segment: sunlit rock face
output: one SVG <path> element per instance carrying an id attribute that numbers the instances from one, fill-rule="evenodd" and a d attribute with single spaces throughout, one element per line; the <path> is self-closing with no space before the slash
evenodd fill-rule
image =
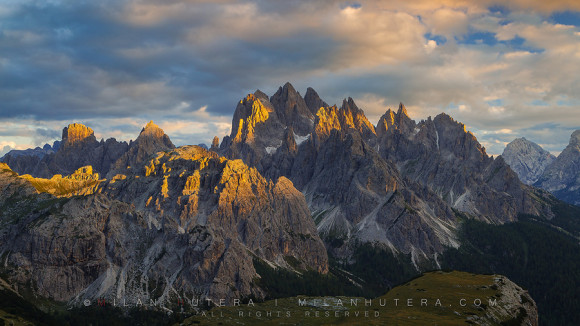
<path id="1" fill-rule="evenodd" d="M 313 89 L 307 90 L 307 96 L 302 100 L 296 98 L 297 92 L 288 84 L 283 87 L 269 101 L 261 92 L 249 95 L 239 103 L 232 124 L 232 135 L 221 143 L 220 152 L 231 158 L 240 158 L 273 181 L 284 175 L 304 194 L 320 235 L 329 241 L 340 244 L 335 251 L 340 255 L 348 255 L 354 243 L 358 241 L 378 243 L 395 251 L 411 254 L 418 259 L 425 259 L 443 251 L 446 246 L 458 246 L 455 231 L 457 226 L 451 208 L 426 188 L 400 177 L 397 167 L 380 157 L 373 145 L 377 140 L 375 129 L 352 98 L 345 99 L 340 108 L 328 105 L 320 99 Z M 258 100 L 268 114 L 254 114 L 261 111 L 253 108 Z M 294 121 L 288 121 L 289 112 L 301 118 Z M 246 132 L 243 126 L 255 126 Z M 279 119 L 280 114 L 286 117 L 283 121 Z M 296 131 L 296 126 L 302 126 L 301 131 Z M 244 136 L 252 132 L 252 138 Z M 305 123 L 312 118 L 312 124 Z"/>
<path id="2" fill-rule="evenodd" d="M 535 185 L 552 192 L 557 198 L 576 205 L 580 205 L 580 130 L 576 130 L 572 134 L 568 145 L 552 163 L 547 166 Z"/>
<path id="3" fill-rule="evenodd" d="M 83 142 L 96 142 L 96 139 L 94 135 L 94 131 L 90 128 L 83 125 L 84 124 L 73 123 L 63 129 L 62 136 L 62 144 L 63 148 L 77 146 L 81 146 Z"/>
<path id="4" fill-rule="evenodd" d="M 510 167 L 517 173 L 520 180 L 525 183 L 530 185 L 536 182 L 542 174 L 548 165 L 549 165 L 557 158 L 538 145 L 524 138 L 517 138 L 506 146 L 501 156 Z"/>
<path id="5" fill-rule="evenodd" d="M 142 130 L 136 140 L 130 143 L 126 152 L 112 164 L 110 175 L 111 176 L 142 162 L 157 152 L 171 150 L 175 147 L 169 138 L 161 128 L 151 121 L 142 129 Z"/>
<path id="6" fill-rule="evenodd" d="M 54 175 L 49 179 L 35 178 L 29 175 L 23 175 L 22 178 L 28 180 L 33 187 L 38 191 L 61 197 L 67 197 L 93 194 L 99 189 L 99 185 L 103 180 L 99 179 L 99 174 L 93 172 L 92 166 L 87 166 L 80 168 L 68 176 Z"/>
<path id="7" fill-rule="evenodd" d="M 68 176 L 42 180 L 19 176 L 3 164 L 0 174 L 0 205 L 7 208 L 1 212 L 0 251 L 5 252 L 5 265 L 10 279 L 19 285 L 34 284 L 33 289 L 38 295 L 61 301 L 81 302 L 85 298 L 121 298 L 164 299 L 200 296 L 214 298 L 239 298 L 249 296 L 263 297 L 265 293 L 255 283 L 257 276 L 252 263 L 255 258 L 286 268 L 310 269 L 323 273 L 328 272 L 328 260 L 324 246 L 317 233 L 303 195 L 295 189 L 291 181 L 283 177 L 275 181 L 268 180 L 239 160 L 229 160 L 196 146 L 188 146 L 158 153 L 108 180 L 99 180 L 90 167 L 85 167 Z M 67 192 L 54 192 L 76 182 L 75 187 L 69 187 Z M 84 193 L 79 189 L 83 183 L 93 194 Z M 300 265 L 288 266 L 289 257 Z M 69 197 L 73 190 L 77 196 Z"/>
<path id="8" fill-rule="evenodd" d="M 447 246 L 457 246 L 455 210 L 468 216 L 492 223 L 515 221 L 519 213 L 552 216 L 545 199 L 548 194 L 522 184 L 517 176 L 503 160 L 490 158 L 472 133 L 466 131 L 465 126 L 445 114 L 418 123 L 410 118 L 403 104 L 395 111 L 389 109 L 374 127 L 351 98 L 345 99 L 340 107 L 327 105 L 313 89 L 309 88 L 303 101 L 297 98 L 297 92 L 286 83 L 268 102 L 268 97 L 259 91 L 252 95 L 266 107 L 267 114 L 252 114 L 245 100 L 241 101 L 234 116 L 232 134 L 221 143 L 220 152 L 230 158 L 239 158 L 262 173 L 266 177 L 274 180 L 280 176 L 288 177 L 305 196 L 319 232 L 328 243 L 339 244 L 338 253 L 348 255 L 351 244 L 357 241 L 378 243 L 398 252 L 411 253 L 417 257 L 433 257 Z M 244 137 L 244 125 L 250 126 L 252 137 Z M 309 125 L 303 122 L 313 118 L 313 123 L 308 134 L 303 133 Z M 295 130 L 297 125 L 302 126 L 299 133 Z"/>

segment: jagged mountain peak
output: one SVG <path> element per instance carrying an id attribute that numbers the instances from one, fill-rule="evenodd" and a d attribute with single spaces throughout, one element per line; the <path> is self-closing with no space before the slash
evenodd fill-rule
<path id="1" fill-rule="evenodd" d="M 151 134 L 155 135 L 160 134 L 158 133 L 164 134 L 164 131 L 156 124 L 151 120 L 150 120 L 141 131 L 140 133 L 140 137 L 142 135 L 151 135 Z"/>
<path id="2" fill-rule="evenodd" d="M 261 94 L 257 92 L 258 96 L 254 94 L 249 94 L 239 102 L 236 108 L 232 122 L 232 128 L 230 137 L 236 142 L 243 142 L 241 141 L 253 142 L 255 135 L 255 129 L 258 124 L 266 122 L 270 117 L 270 115 L 273 111 L 270 104 L 267 99 L 263 97 L 260 100 Z"/>
<path id="3" fill-rule="evenodd" d="M 169 137 L 161 128 L 151 121 L 142 129 L 140 134 L 135 141 L 131 143 L 127 151 L 114 162 L 114 168 L 112 173 L 114 173 L 137 166 L 151 155 L 161 151 L 167 151 L 175 148 Z"/>
<path id="4" fill-rule="evenodd" d="M 213 150 L 215 150 L 219 149 L 220 141 L 219 143 L 219 138 L 218 136 L 214 136 L 213 141 L 212 139 L 211 147 L 209 147 Z"/>
<path id="5" fill-rule="evenodd" d="M 262 90 L 257 89 L 253 94 L 255 97 L 261 99 L 263 101 L 269 101 L 269 99 L 268 95 L 261 91 Z"/>
<path id="6" fill-rule="evenodd" d="M 407 134 L 412 133 L 416 125 L 415 121 L 410 118 L 408 114 L 407 110 L 403 103 L 400 103 L 398 109 L 396 113 L 389 108 L 381 117 L 378 122 L 376 128 L 376 133 L 378 137 L 382 137 L 386 135 L 388 131 L 394 132 L 395 129 L 402 133 Z"/>
<path id="7" fill-rule="evenodd" d="M 505 161 L 517 174 L 521 181 L 527 184 L 532 184 L 536 182 L 548 165 L 552 163 L 555 159 L 554 156 L 535 143 L 530 141 L 525 138 L 517 138 L 508 144 L 501 155 Z"/>
<path id="8" fill-rule="evenodd" d="M 376 133 L 379 138 L 386 134 L 386 133 L 395 123 L 395 116 L 396 116 L 395 112 L 390 109 L 388 109 L 380 118 L 375 129 L 376 129 Z"/>
<path id="9" fill-rule="evenodd" d="M 503 154 L 501 155 L 505 158 L 504 154 L 512 149 L 517 150 L 528 152 L 531 150 L 534 150 L 540 152 L 549 154 L 549 152 L 545 151 L 542 147 L 535 143 L 526 139 L 525 137 L 520 137 L 522 138 L 517 138 L 508 144 L 507 144 Z"/>
<path id="10" fill-rule="evenodd" d="M 270 98 L 270 102 L 272 102 L 272 103 L 290 100 L 296 100 L 296 97 L 300 97 L 300 95 L 293 86 L 290 82 L 286 82 L 283 86 L 280 86 L 275 94 Z"/>
<path id="11" fill-rule="evenodd" d="M 399 104 L 397 115 L 401 116 L 402 113 L 405 116 L 409 117 L 407 110 L 405 106 L 401 101 Z"/>
<path id="12" fill-rule="evenodd" d="M 175 147 L 169 138 L 162 129 L 151 120 L 146 125 L 141 131 L 134 144 L 143 143 L 146 138 L 148 142 L 160 143 L 169 148 L 173 148 Z"/>
<path id="13" fill-rule="evenodd" d="M 329 105 L 319 97 L 318 93 L 312 88 L 308 86 L 306 93 L 304 97 L 305 102 L 310 111 L 315 115 L 320 108 L 323 107 L 328 107 Z"/>
<path id="14" fill-rule="evenodd" d="M 460 129 L 465 133 L 469 134 L 474 139 L 476 138 L 474 134 L 470 131 L 467 130 L 466 125 L 452 118 L 449 114 L 442 112 L 435 117 L 433 121 L 438 125 L 442 124 L 446 126 L 451 128 Z"/>
<path id="15" fill-rule="evenodd" d="M 284 86 L 280 87 L 276 93 L 270 98 L 270 102 L 273 106 L 280 122 L 287 127 L 292 126 L 298 135 L 303 136 L 308 134 L 313 130 L 314 115 L 311 111 L 302 97 L 294 88 L 290 83 L 286 83 Z"/>
<path id="16" fill-rule="evenodd" d="M 362 135 L 363 139 L 368 140 L 376 136 L 375 128 L 368 120 L 365 115 L 363 110 L 359 108 L 351 97 L 347 98 L 349 99 L 344 99 L 340 110 L 341 121 L 343 125 L 348 127 L 359 131 Z"/>
<path id="17" fill-rule="evenodd" d="M 577 130 L 572 133 L 569 143 L 571 145 L 580 145 L 580 130 Z"/>
<path id="18" fill-rule="evenodd" d="M 580 130 L 576 130 L 571 134 L 569 145 L 560 153 L 556 159 L 547 166 L 535 185 L 551 192 L 560 199 L 576 205 L 580 205 Z"/>
<path id="19" fill-rule="evenodd" d="M 341 108 L 343 110 L 348 110 L 352 112 L 357 112 L 362 111 L 362 110 L 358 108 L 358 107 L 354 101 L 351 97 L 348 97 L 348 99 L 343 99 L 343 100 Z"/>
<path id="20" fill-rule="evenodd" d="M 82 124 L 78 123 L 72 123 L 63 129 L 62 136 L 63 145 L 66 146 L 77 144 L 86 140 L 91 140 L 96 141 L 96 137 L 94 135 L 94 131 L 90 128 Z"/>

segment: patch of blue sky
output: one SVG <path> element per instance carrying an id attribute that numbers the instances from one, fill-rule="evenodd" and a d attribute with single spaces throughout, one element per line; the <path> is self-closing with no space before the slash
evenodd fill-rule
<path id="1" fill-rule="evenodd" d="M 580 27 L 580 12 L 572 11 L 564 11 L 560 12 L 556 12 L 552 14 L 549 18 L 549 21 L 558 24 L 566 25 L 570 25 L 578 27 Z"/>
<path id="2" fill-rule="evenodd" d="M 504 103 L 503 99 L 496 99 L 492 100 L 486 101 L 487 104 L 491 106 L 503 106 L 504 104 Z"/>
<path id="3" fill-rule="evenodd" d="M 358 9 L 362 7 L 362 4 L 357 2 L 345 2 L 347 3 L 343 3 L 340 7 L 342 9 L 349 8 L 349 7 L 354 9 Z"/>
<path id="4" fill-rule="evenodd" d="M 542 53 L 544 49 L 533 47 L 528 45 L 525 39 L 517 35 L 513 38 L 509 40 L 499 40 L 495 37 L 495 33 L 481 31 L 470 29 L 469 32 L 461 37 L 456 37 L 457 43 L 463 45 L 482 45 L 493 46 L 502 45 L 511 51 L 524 51 L 532 53 Z"/>
<path id="5" fill-rule="evenodd" d="M 491 13 L 500 15 L 505 16 L 506 16 L 511 12 L 507 7 L 500 5 L 493 5 L 489 7 L 488 8 L 488 9 Z"/>
<path id="6" fill-rule="evenodd" d="M 551 105 L 547 102 L 542 100 L 534 100 L 530 102 L 530 105 L 535 106 L 547 106 Z"/>
<path id="7" fill-rule="evenodd" d="M 445 44 L 447 42 L 447 38 L 445 36 L 428 33 L 427 33 L 423 35 L 425 36 L 424 37 L 429 40 L 433 40 L 439 45 Z"/>
<path id="8" fill-rule="evenodd" d="M 559 106 L 575 106 L 580 105 L 580 101 L 575 99 L 562 99 L 560 100 L 559 100 L 555 103 Z"/>
<path id="9" fill-rule="evenodd" d="M 496 45 L 499 41 L 495 38 L 495 34 L 490 32 L 486 32 L 474 30 L 470 30 L 469 32 L 461 37 L 456 37 L 457 44 L 465 44 L 469 45 L 478 44 L 483 44 L 491 46 Z"/>
<path id="10" fill-rule="evenodd" d="M 540 53 L 544 52 L 544 49 L 543 49 L 532 47 L 526 44 L 526 40 L 520 36 L 516 35 L 514 38 L 506 41 L 500 41 L 497 43 L 504 44 L 511 49 L 515 50 L 516 51 L 526 51 L 532 53 Z"/>

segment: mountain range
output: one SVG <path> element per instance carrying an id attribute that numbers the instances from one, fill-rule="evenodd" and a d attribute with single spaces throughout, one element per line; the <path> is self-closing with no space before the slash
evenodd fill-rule
<path id="1" fill-rule="evenodd" d="M 344 99 L 341 105 L 329 105 L 310 87 L 303 96 L 288 82 L 270 96 L 258 90 L 237 102 L 230 134 L 221 141 L 215 136 L 209 149 L 198 146 L 175 147 L 167 134 L 151 121 L 134 141 L 97 140 L 92 129 L 76 122 L 64 128 L 61 141 L 41 149 L 7 152 L 0 168 L 0 253 L 3 277 L 19 292 L 32 292 L 32 296 L 77 305 L 88 300 L 130 298 L 167 301 L 200 298 L 271 298 L 277 285 L 267 282 L 267 274 L 284 275 L 287 283 L 313 278 L 306 291 L 314 291 L 314 284 L 342 284 L 337 293 L 359 293 L 375 284 L 363 269 L 400 267 L 400 272 L 379 274 L 381 292 L 425 270 L 448 268 L 467 261 L 450 262 L 448 253 L 455 250 L 463 258 L 464 248 L 477 248 L 473 239 L 464 237 L 467 220 L 497 227 L 530 220 L 568 240 L 580 237 L 575 218 L 566 217 L 573 207 L 566 206 L 547 191 L 573 191 L 574 185 L 561 181 L 577 156 L 579 133 L 561 155 L 548 165 L 549 156 L 523 139 L 494 159 L 463 124 L 443 113 L 418 123 L 410 118 L 402 102 L 396 111 L 389 108 L 374 126 L 352 98 Z M 495 253 L 484 256 L 486 260 L 506 258 Z M 494 262 L 481 272 L 495 273 Z"/>
<path id="2" fill-rule="evenodd" d="M 577 130 L 572 133 L 568 146 L 556 157 L 544 150 L 537 144 L 523 138 L 516 139 L 507 145 L 502 155 L 506 161 L 518 175 L 520 179 L 527 183 L 546 190 L 550 192 L 560 199 L 569 203 L 576 205 L 580 205 L 580 130 Z"/>

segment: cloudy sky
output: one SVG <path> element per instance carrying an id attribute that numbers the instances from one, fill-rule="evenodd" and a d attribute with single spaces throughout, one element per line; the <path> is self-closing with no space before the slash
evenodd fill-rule
<path id="1" fill-rule="evenodd" d="M 58 1 L 0 0 L 0 155 L 10 148 L 29 148 L 59 139 L 62 128 L 71 122 L 81 122 L 94 129 L 98 138 L 134 139 L 144 124 L 151 119 L 161 126 L 177 145 L 207 143 L 217 134 L 220 138 L 228 134 L 235 105 L 245 94 L 260 89 L 270 95 L 288 80 L 303 94 L 308 86 L 313 86 L 328 103 L 340 103 L 343 97 L 352 96 L 373 123 L 388 109 L 403 101 L 413 119 L 420 120 L 444 111 L 467 125 L 491 154 L 500 154 L 508 141 L 524 136 L 556 154 L 565 147 L 572 131 L 580 127 L 580 2 L 573 0 L 550 1 L 532 0 L 501 1 L 433 0 L 405 1 L 206 1 L 150 0 Z"/>

